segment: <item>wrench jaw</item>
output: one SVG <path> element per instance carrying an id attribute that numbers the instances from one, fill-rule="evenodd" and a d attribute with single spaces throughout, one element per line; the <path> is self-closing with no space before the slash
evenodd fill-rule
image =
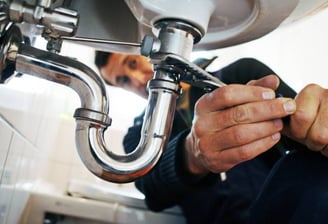
<path id="1" fill-rule="evenodd" d="M 195 64 L 189 61 L 178 55 L 172 54 L 158 54 L 152 56 L 151 62 L 154 63 L 164 62 L 168 65 L 174 67 L 174 69 L 179 71 L 180 75 L 180 81 L 184 82 L 197 87 L 202 88 L 209 92 L 217 88 L 223 87 L 227 85 L 216 77 L 206 71 Z"/>

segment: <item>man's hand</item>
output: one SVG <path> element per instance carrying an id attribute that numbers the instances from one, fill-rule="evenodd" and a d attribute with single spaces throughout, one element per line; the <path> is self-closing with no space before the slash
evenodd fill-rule
<path id="1" fill-rule="evenodd" d="M 206 94 L 199 99 L 195 106 L 195 112 L 192 129 L 185 141 L 185 147 L 187 166 L 190 172 L 196 175 L 205 175 L 209 172 L 217 173 L 226 171 L 240 163 L 253 158 L 269 149 L 279 141 L 280 135 L 283 125 L 281 118 L 294 113 L 296 109 L 296 105 L 294 100 L 289 98 L 276 98 L 274 90 L 279 84 L 279 79 L 275 76 L 268 76 L 259 80 L 250 82 L 250 85 L 241 85 L 233 84 L 217 89 L 210 93 Z"/>
<path id="2" fill-rule="evenodd" d="M 295 99 L 297 105 L 297 109 L 291 117 L 289 125 L 284 128 L 283 133 L 296 140 L 304 144 L 311 150 L 316 151 L 320 151 L 324 155 L 328 157 L 328 93 L 328 89 L 325 89 L 315 84 L 310 84 L 303 89 L 298 95 Z"/>

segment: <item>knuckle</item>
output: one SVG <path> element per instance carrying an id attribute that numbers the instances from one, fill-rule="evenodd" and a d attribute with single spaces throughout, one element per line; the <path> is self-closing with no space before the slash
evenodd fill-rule
<path id="1" fill-rule="evenodd" d="M 322 89 L 321 88 L 319 85 L 312 83 L 307 85 L 306 86 L 303 90 L 303 91 L 307 91 L 311 93 L 312 92 L 318 90 Z"/>
<path id="2" fill-rule="evenodd" d="M 317 84 L 315 84 L 311 83 L 311 84 L 306 85 L 300 92 L 296 97 L 296 100 L 301 95 L 313 97 L 317 97 L 323 94 L 323 95 L 327 95 L 327 91 L 323 88 Z"/>
<path id="3" fill-rule="evenodd" d="M 206 145 L 205 145 L 203 140 L 201 139 L 199 139 L 198 142 L 198 149 L 200 154 L 203 155 L 204 155 L 204 150 L 202 149 L 206 148 Z"/>
<path id="4" fill-rule="evenodd" d="M 199 112 L 201 109 L 201 101 L 199 100 L 197 100 L 194 107 L 195 112 Z"/>
<path id="5" fill-rule="evenodd" d="M 251 159 L 252 155 L 250 151 L 247 147 L 240 147 L 238 151 L 238 156 L 241 162 L 243 161 L 247 161 L 247 160 Z"/>
<path id="6" fill-rule="evenodd" d="M 273 103 L 268 103 L 267 101 L 266 107 L 267 107 L 269 111 L 267 111 L 271 114 L 277 113 L 277 105 Z M 281 113 L 281 111 L 278 112 Z M 285 113 L 284 111 L 283 113 Z"/>
<path id="7" fill-rule="evenodd" d="M 303 109 L 299 109 L 294 113 L 293 117 L 296 123 L 302 124 L 303 123 L 307 123 L 311 122 L 312 123 L 311 121 L 313 120 L 313 116 L 312 114 L 307 112 L 307 111 Z"/>
<path id="8" fill-rule="evenodd" d="M 231 102 L 232 101 L 234 97 L 232 93 L 232 89 L 228 88 L 221 88 L 218 90 L 222 90 L 217 92 L 219 95 L 218 97 L 220 97 L 220 99 L 224 99 L 224 101 L 229 102 Z"/>
<path id="9" fill-rule="evenodd" d="M 193 132 L 195 136 L 199 138 L 199 137 L 203 136 L 204 129 L 203 126 L 202 122 L 195 122 L 193 125 Z"/>
<path id="10" fill-rule="evenodd" d="M 245 122 L 249 121 L 250 117 L 249 116 L 250 112 L 248 107 L 245 105 L 243 106 L 239 106 L 232 108 L 232 118 L 231 118 L 233 122 L 237 124 L 241 123 L 245 123 Z"/>
<path id="11" fill-rule="evenodd" d="M 205 158 L 209 158 L 211 157 L 207 155 L 207 151 L 209 148 L 208 141 L 203 138 L 199 138 L 198 141 L 198 149 L 201 156 Z"/>
<path id="12" fill-rule="evenodd" d="M 245 143 L 246 139 L 246 135 L 245 131 L 244 131 L 239 128 L 240 129 L 234 129 L 232 133 L 234 140 L 234 142 L 238 144 L 242 144 Z"/>
<path id="13" fill-rule="evenodd" d="M 318 133 L 312 136 L 312 141 L 316 143 L 317 144 L 321 145 L 325 145 L 328 144 L 328 134 L 324 132 L 319 132 L 321 133 Z"/>

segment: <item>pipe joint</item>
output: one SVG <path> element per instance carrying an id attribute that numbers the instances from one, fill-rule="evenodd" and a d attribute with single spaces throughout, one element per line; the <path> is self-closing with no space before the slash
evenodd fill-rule
<path id="1" fill-rule="evenodd" d="M 84 120 L 101 125 L 105 127 L 107 127 L 111 125 L 112 120 L 108 115 L 98 111 L 93 110 L 86 108 L 79 108 L 75 111 L 74 115 L 74 119 L 75 118 L 78 120 Z"/>
<path id="2" fill-rule="evenodd" d="M 181 87 L 175 82 L 165 80 L 157 79 L 153 79 L 148 82 L 148 86 L 146 87 L 150 90 L 155 89 L 164 89 L 175 92 L 175 93 L 179 94 L 181 90 Z"/>

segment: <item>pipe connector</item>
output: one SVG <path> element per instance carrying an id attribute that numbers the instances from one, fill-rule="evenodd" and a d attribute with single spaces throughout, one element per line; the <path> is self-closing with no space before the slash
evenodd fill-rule
<path id="1" fill-rule="evenodd" d="M 40 25 L 44 26 L 48 30 L 50 30 L 53 38 L 58 38 L 61 36 L 73 36 L 76 32 L 78 25 L 79 17 L 78 12 L 64 8 L 56 8 L 52 10 L 48 8 L 42 7 L 42 5 L 48 6 L 48 3 L 40 1 L 40 4 L 43 4 L 35 7 L 30 6 L 26 6 L 21 3 L 17 2 L 12 2 L 9 7 L 9 17 L 11 21 L 20 23 L 25 22 L 32 24 Z"/>
<path id="2" fill-rule="evenodd" d="M 22 34 L 20 30 L 17 26 L 10 26 L 4 31 L 6 31 L 3 36 L 0 40 L 0 83 L 4 83 L 8 81 L 13 75 L 15 71 L 15 62 L 19 46 L 23 43 L 24 43 L 24 39 Z"/>

